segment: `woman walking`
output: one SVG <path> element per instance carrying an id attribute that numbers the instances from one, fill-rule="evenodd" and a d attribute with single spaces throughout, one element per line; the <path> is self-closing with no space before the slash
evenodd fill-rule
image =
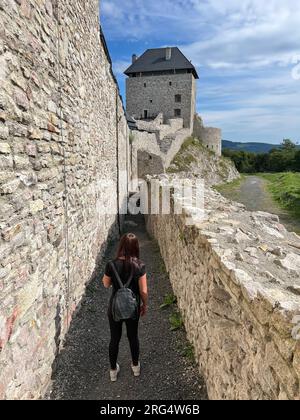
<path id="1" fill-rule="evenodd" d="M 109 347 L 109 355 L 111 368 L 110 372 L 110 376 L 112 383 L 116 381 L 121 368 L 117 362 L 120 342 L 122 334 L 122 324 L 126 323 L 127 335 L 129 341 L 132 359 L 132 370 L 135 377 L 140 376 L 141 368 L 139 357 L 140 355 L 139 347 L 138 328 L 140 316 L 144 316 L 147 311 L 148 294 L 147 287 L 147 278 L 145 266 L 140 259 L 140 250 L 138 238 L 133 234 L 126 234 L 121 239 L 118 250 L 116 259 L 108 263 L 105 270 L 105 274 L 103 278 L 103 283 L 106 288 L 112 287 L 112 293 L 109 304 L 108 311 L 108 316 L 111 335 L 111 339 Z"/>

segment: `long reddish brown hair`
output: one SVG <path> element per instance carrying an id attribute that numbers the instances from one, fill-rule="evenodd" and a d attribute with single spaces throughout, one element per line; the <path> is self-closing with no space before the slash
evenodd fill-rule
<path id="1" fill-rule="evenodd" d="M 140 248 L 138 239 L 135 234 L 129 233 L 130 234 L 124 234 L 120 241 L 117 253 L 117 258 L 125 258 L 125 270 L 128 271 L 131 269 L 132 263 L 134 263 L 134 258 L 135 260 L 140 258 Z"/>

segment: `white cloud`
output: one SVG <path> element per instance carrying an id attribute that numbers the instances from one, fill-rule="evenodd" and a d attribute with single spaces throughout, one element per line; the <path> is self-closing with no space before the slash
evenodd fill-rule
<path id="1" fill-rule="evenodd" d="M 150 2 L 143 0 L 103 0 L 102 4 L 104 27 L 110 40 L 120 43 L 127 43 L 127 50 L 122 52 L 114 66 L 116 72 L 119 76 L 128 65 L 132 52 L 141 53 L 148 42 L 148 48 L 167 45 L 178 45 L 198 69 L 200 74 L 198 98 L 198 109 L 207 119 L 209 123 L 222 127 L 226 136 L 233 140 L 250 139 L 274 140 L 279 141 L 282 137 L 289 136 L 299 140 L 300 132 L 300 80 L 292 79 L 293 60 L 300 55 L 300 2 L 296 0 L 269 0 L 265 3 L 261 0 L 163 0 L 154 0 Z M 130 41 L 134 41 L 134 52 L 130 46 Z"/>
<path id="2" fill-rule="evenodd" d="M 252 71 L 242 77 L 238 71 L 239 77 L 222 75 L 215 77 L 205 77 L 199 81 L 198 94 L 198 108 L 208 124 L 222 127 L 224 134 L 224 138 L 236 140 L 258 140 L 274 142 L 279 142 L 282 138 L 289 137 L 299 141 L 299 133 L 300 123 L 299 119 L 300 111 L 300 81 L 295 81 L 288 70 L 277 69 L 272 71 L 261 71 L 257 74 Z"/>

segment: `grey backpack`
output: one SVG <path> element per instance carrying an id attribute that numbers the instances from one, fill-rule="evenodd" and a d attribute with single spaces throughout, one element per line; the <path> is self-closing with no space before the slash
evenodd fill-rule
<path id="1" fill-rule="evenodd" d="M 129 287 L 133 279 L 134 268 L 132 264 L 131 274 L 126 284 L 123 284 L 113 262 L 111 262 L 111 266 L 114 272 L 116 278 L 120 287 L 116 292 L 113 298 L 112 305 L 112 314 L 114 321 L 118 322 L 137 318 L 138 308 L 138 303 L 135 295 Z"/>

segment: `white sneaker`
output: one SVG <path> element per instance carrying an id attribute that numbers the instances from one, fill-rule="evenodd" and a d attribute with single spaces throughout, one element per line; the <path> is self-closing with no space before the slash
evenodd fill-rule
<path id="1" fill-rule="evenodd" d="M 119 371 L 120 373 L 120 367 L 118 363 L 117 365 L 117 369 L 113 370 L 110 370 L 110 378 L 112 382 L 116 382 L 118 377 Z"/>
<path id="2" fill-rule="evenodd" d="M 136 366 L 132 365 L 134 364 L 131 365 L 133 373 L 135 377 L 139 377 L 141 373 L 141 367 L 140 363 Z"/>

